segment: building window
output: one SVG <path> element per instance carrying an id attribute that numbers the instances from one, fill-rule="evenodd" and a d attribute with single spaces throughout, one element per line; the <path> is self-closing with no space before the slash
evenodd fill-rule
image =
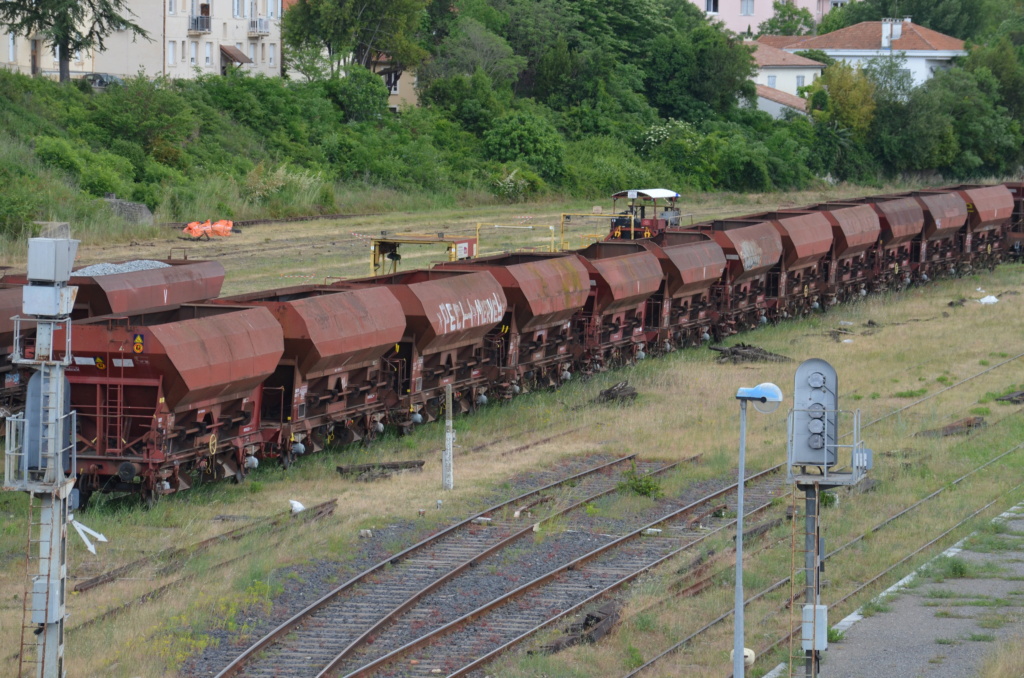
<path id="1" fill-rule="evenodd" d="M 767 86 L 771 88 L 776 88 L 777 80 L 777 76 L 773 75 L 769 75 L 767 78 Z"/>
<path id="2" fill-rule="evenodd" d="M 13 33 L 9 34 L 8 47 L 8 53 L 9 51 L 8 60 L 10 62 L 16 62 L 16 37 Z"/>
<path id="3" fill-rule="evenodd" d="M 268 4 L 268 16 L 271 18 L 275 18 L 278 14 L 278 0 L 267 0 Z"/>
<path id="4" fill-rule="evenodd" d="M 750 16 L 754 14 L 754 0 L 741 0 L 741 15 Z"/>
<path id="5" fill-rule="evenodd" d="M 719 11 L 719 0 L 706 0 L 706 12 L 711 13 L 717 14 Z"/>
<path id="6" fill-rule="evenodd" d="M 269 64 L 274 66 L 275 60 L 276 48 L 276 44 L 272 43 L 269 46 Z"/>
<path id="7" fill-rule="evenodd" d="M 176 0 L 168 0 L 167 5 L 167 10 L 168 14 L 172 15 L 176 13 Z"/>
<path id="8" fill-rule="evenodd" d="M 899 69 L 899 73 L 901 77 L 905 78 L 912 83 L 913 81 L 913 75 L 911 69 Z"/>
<path id="9" fill-rule="evenodd" d="M 267 45 L 266 43 L 262 43 L 261 48 L 261 56 L 260 61 L 262 62 L 266 62 L 267 56 Z"/>
<path id="10" fill-rule="evenodd" d="M 193 40 L 190 44 L 190 64 L 194 66 L 198 64 L 198 42 Z"/>
<path id="11" fill-rule="evenodd" d="M 805 86 L 805 76 L 796 76 L 796 84 L 798 89 Z"/>
<path id="12" fill-rule="evenodd" d="M 241 14 L 241 4 L 242 0 L 233 0 L 232 9 L 232 17 L 239 17 Z"/>
<path id="13" fill-rule="evenodd" d="M 236 42 L 235 45 L 236 49 L 240 50 L 238 51 L 241 52 L 242 52 L 243 48 L 243 44 L 240 42 Z"/>
<path id="14" fill-rule="evenodd" d="M 256 58 L 256 46 L 254 42 L 249 42 L 248 55 L 251 61 L 255 64 Z"/>
<path id="15" fill-rule="evenodd" d="M 181 59 L 183 63 L 186 60 L 187 56 L 186 45 L 186 41 L 182 39 L 181 44 L 181 54 L 182 56 Z"/>
<path id="16" fill-rule="evenodd" d="M 205 42 L 205 66 L 212 66 L 213 54 L 213 42 Z"/>
<path id="17" fill-rule="evenodd" d="M 176 62 L 176 51 L 177 41 L 169 41 L 167 45 L 167 63 L 170 65 L 174 65 Z"/>

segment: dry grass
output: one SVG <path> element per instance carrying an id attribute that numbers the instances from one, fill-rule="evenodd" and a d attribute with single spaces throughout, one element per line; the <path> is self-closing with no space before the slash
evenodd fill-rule
<path id="1" fill-rule="evenodd" d="M 1024 675 L 1024 652 L 1020 652 L 1024 644 L 1024 629 L 1017 631 L 1009 641 L 1002 641 L 988 654 L 978 674 L 978 678 L 1017 678 Z"/>
<path id="2" fill-rule="evenodd" d="M 167 546 L 188 544 L 238 525 L 212 521 L 219 514 L 266 516 L 285 510 L 291 498 L 309 505 L 338 496 L 337 515 L 279 538 L 253 538 L 219 546 L 168 577 L 148 568 L 127 581 L 70 597 L 71 626 L 182 574 L 199 573 L 198 581 L 113 622 L 68 635 L 69 676 L 174 676 L 182 656 L 208 642 L 206 630 L 244 623 L 244 608 L 257 613 L 280 583 L 276 568 L 314 558 L 348 559 L 357 545 L 358 529 L 416 519 L 416 511 L 444 497 L 444 510 L 427 512 L 430 521 L 453 521 L 471 511 L 513 476 L 579 453 L 640 454 L 648 458 L 681 459 L 703 452 L 708 458 L 693 477 L 734 472 L 736 441 L 735 387 L 775 380 L 788 395 L 797 362 L 815 356 L 831 361 L 840 373 L 844 408 L 861 407 L 866 422 L 911 403 L 893 394 L 925 387 L 932 396 L 947 382 L 971 376 L 1021 351 L 1024 297 L 1007 295 L 995 306 L 946 307 L 951 299 L 1023 288 L 1024 267 L 1004 266 L 994 274 L 939 283 L 887 299 L 877 298 L 818 317 L 742 335 L 739 339 L 794 358 L 795 364 L 717 365 L 709 351 L 681 352 L 548 393 L 537 393 L 460 421 L 455 492 L 439 491 L 441 427 L 425 426 L 408 438 L 387 440 L 371 448 L 310 457 L 286 473 L 265 467 L 240 486 L 221 483 L 167 499 L 151 512 L 112 503 L 82 516 L 85 522 L 112 538 L 94 558 L 74 539 L 69 563 L 72 576 L 83 578 Z M 877 455 L 874 476 L 884 482 L 870 496 L 842 497 L 841 509 L 825 515 L 825 533 L 830 549 L 1022 439 L 1024 426 L 1016 408 L 989 402 L 989 394 L 1024 383 L 1024 360 L 1016 361 L 867 428 L 864 436 Z M 636 585 L 621 629 L 596 648 L 576 649 L 551 658 L 506 658 L 499 668 L 499 675 L 621 675 L 638 657 L 649 658 L 730 606 L 732 585 L 726 576 L 716 589 L 697 598 L 647 610 L 664 592 L 680 562 Z M 829 567 L 828 599 L 838 598 L 887 558 L 893 560 L 1021 480 L 1021 462 L 1015 456 L 944 496 L 938 506 L 873 537 Z M 230 277 L 245 270 L 249 277 L 228 289 L 238 291 L 279 284 L 276 275 L 294 265 L 298 252 L 284 249 L 283 226 L 249 228 L 238 240 L 192 247 L 254 251 L 225 259 Z M 24 575 L 18 559 L 24 548 L 22 497 L 0 494 L 0 510 L 8 519 L 0 536 L 0 647 L 16 648 Z M 725 670 L 732 632 L 727 623 L 650 675 L 720 676 Z M 751 414 L 747 468 L 751 472 L 785 461 L 785 417 L 782 410 L 770 416 Z M 334 465 L 377 459 L 426 458 L 425 471 L 369 485 L 341 479 Z M 312 266 L 325 267 L 337 256 L 314 248 L 333 229 L 362 232 L 372 227 L 412 230 L 388 220 L 297 225 Z M 912 433 L 956 420 L 981 404 L 991 409 L 991 426 L 968 439 L 911 438 Z M 766 644 L 789 622 L 777 609 L 784 592 L 748 610 L 748 634 L 754 647 Z M 783 577 L 790 566 L 789 549 L 768 550 L 750 564 L 750 587 Z M 521 207 L 430 216 L 416 231 L 488 220 L 509 219 L 524 212 Z M 626 378 L 642 393 L 634 405 L 577 408 L 613 382 Z M 84 248 L 85 262 L 163 254 L 171 241 L 115 251 Z M 844 319 L 859 333 L 869 318 L 884 326 L 872 335 L 856 335 L 852 344 L 834 343 L 825 333 Z M 509 456 L 501 454 L 524 443 L 580 427 L 585 430 Z M 0 659 L 0 674 L 11 675 L 10 651 Z M 273 263 L 274 241 L 283 248 L 279 269 Z M 474 453 L 474 446 L 507 437 L 504 441 Z M 257 252 L 256 237 L 277 239 Z M 213 565 L 237 556 L 245 557 L 224 569 Z M 732 213 L 775 207 L 745 204 Z M 803 195 L 792 202 L 809 202 L 822 196 Z"/>

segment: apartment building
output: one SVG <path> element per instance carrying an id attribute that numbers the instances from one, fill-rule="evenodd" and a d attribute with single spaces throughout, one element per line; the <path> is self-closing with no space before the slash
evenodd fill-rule
<path id="1" fill-rule="evenodd" d="M 704 10 L 709 18 L 724 23 L 727 28 L 733 32 L 747 34 L 756 34 L 759 24 L 769 19 L 774 15 L 773 0 L 691 0 L 699 7 Z M 808 9 L 816 22 L 820 22 L 823 16 L 833 8 L 847 4 L 848 0 L 792 0 L 797 7 Z"/>
<path id="2" fill-rule="evenodd" d="M 272 76 L 281 74 L 281 0 L 128 0 L 127 5 L 134 14 L 133 20 L 148 33 L 149 39 L 138 37 L 128 31 L 118 31 L 105 38 L 105 51 L 76 55 L 71 64 L 72 77 L 89 72 L 108 73 L 121 76 L 133 76 L 142 71 L 147 77 L 191 78 L 198 74 L 224 73 L 229 66 L 239 66 L 251 72 Z M 37 36 L 16 36 L 2 34 L 7 50 L 0 50 L 0 67 L 25 73 L 56 76 L 58 65 L 51 47 Z"/>

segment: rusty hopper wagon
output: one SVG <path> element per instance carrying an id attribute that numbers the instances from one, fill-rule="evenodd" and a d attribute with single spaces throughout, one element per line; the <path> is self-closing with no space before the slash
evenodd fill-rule
<path id="1" fill-rule="evenodd" d="M 964 238 L 961 266 L 968 269 L 982 267 L 990 268 L 1000 261 L 1004 255 L 1005 230 L 1009 224 L 1014 210 L 1014 196 L 1006 185 L 987 186 L 971 185 L 962 185 L 944 189 L 956 192 L 965 202 L 968 212 L 967 226 Z"/>
<path id="2" fill-rule="evenodd" d="M 721 247 L 706 234 L 697 232 L 677 232 L 665 231 L 649 240 L 639 241 L 657 257 L 663 271 L 663 281 L 659 289 L 648 301 L 645 323 L 649 329 L 647 340 L 659 344 L 662 350 L 672 350 L 677 347 L 699 345 L 706 337 L 710 338 L 712 303 L 712 288 L 722 276 L 726 265 L 725 255 Z"/>
<path id="3" fill-rule="evenodd" d="M 384 355 L 397 374 L 398 396 L 409 418 L 395 423 L 406 427 L 424 418 L 428 421 L 437 417 L 444 394 L 444 386 L 458 384 L 458 403 L 463 410 L 468 410 L 478 402 L 485 402 L 489 381 L 487 370 L 498 364 L 497 352 L 489 346 L 486 337 L 503 319 L 507 306 L 501 284 L 487 271 L 466 272 L 433 269 L 412 271 L 372 278 L 342 281 L 331 285 L 337 289 L 387 288 L 399 302 L 406 324 L 405 333 L 395 349 Z"/>
<path id="4" fill-rule="evenodd" d="M 871 206 L 842 203 L 822 203 L 807 207 L 806 210 L 817 211 L 824 215 L 832 228 L 832 249 L 827 259 L 827 282 L 825 303 L 826 307 L 867 293 L 874 267 L 874 249 L 881 235 L 881 226 L 878 216 Z"/>
<path id="5" fill-rule="evenodd" d="M 602 369 L 609 363 L 632 359 L 636 352 L 643 350 L 646 338 L 644 331 L 646 302 L 660 288 L 663 274 L 658 258 L 642 244 L 634 241 L 613 241 L 595 243 L 576 253 L 586 268 L 590 278 L 590 292 L 585 305 L 576 320 L 577 358 L 586 372 Z"/>
<path id="6" fill-rule="evenodd" d="M 170 305 L 203 301 L 218 297 L 226 274 L 220 262 L 182 259 L 160 260 L 164 267 L 94 276 L 83 276 L 72 273 L 68 285 L 78 287 L 72 318 L 81 319 L 114 313 L 127 314 Z M 22 286 L 28 283 L 26 274 L 6 272 L 0 280 L 0 382 L 0 406 L 13 411 L 20 409 L 24 401 L 24 376 L 8 362 L 13 346 L 14 323 L 10 318 L 21 313 Z M 34 328 L 23 325 L 22 331 L 30 336 Z"/>
<path id="7" fill-rule="evenodd" d="M 439 264 L 437 269 L 471 271 L 486 270 L 499 282 L 509 305 L 501 324 L 488 338 L 499 348 L 500 356 L 492 375 L 500 394 L 506 397 L 518 392 L 523 384 L 528 387 L 538 384 L 554 386 L 561 382 L 563 376 L 571 367 L 572 319 L 583 308 L 590 292 L 590 279 L 586 268 L 575 254 L 511 253 L 462 262 Z"/>
<path id="8" fill-rule="evenodd" d="M 300 286 L 225 298 L 224 303 L 247 306 L 259 306 L 268 309 L 283 329 L 284 352 L 280 363 L 263 386 L 261 425 L 264 433 L 265 454 L 277 454 L 287 465 L 291 460 L 291 440 L 299 440 L 311 451 L 318 451 L 329 439 L 345 443 L 370 437 L 389 408 L 396 406 L 398 386 L 383 356 L 401 341 L 406 329 L 406 321 L 401 304 L 387 286 L 346 290 L 321 286 Z"/>
<path id="9" fill-rule="evenodd" d="M 732 219 L 695 225 L 694 229 L 709 235 L 721 246 L 726 258 L 726 267 L 724 275 L 713 289 L 717 308 L 716 315 L 717 335 L 726 335 L 753 328 L 767 321 L 769 284 L 769 273 L 781 259 L 783 251 L 782 239 L 778 231 L 767 221 L 755 219 Z"/>
<path id="10" fill-rule="evenodd" d="M 893 195 L 882 195 L 843 201 L 847 203 L 866 204 L 872 207 L 878 217 L 881 229 L 879 249 L 873 279 L 872 292 L 900 289 L 913 281 L 913 243 L 920 235 L 924 225 L 924 214 L 919 202 L 909 197 Z"/>
<path id="11" fill-rule="evenodd" d="M 196 480 L 240 476 L 247 456 L 259 455 L 263 442 L 260 427 L 262 384 L 274 373 L 284 349 L 281 328 L 268 309 L 189 304 L 128 316 L 107 316 L 74 322 L 72 330 L 73 361 L 66 372 L 71 386 L 71 405 L 78 413 L 78 439 L 79 488 L 85 497 L 95 491 L 135 491 L 148 498 L 188 488 Z"/>
<path id="12" fill-rule="evenodd" d="M 805 314 L 811 310 L 820 308 L 819 295 L 824 294 L 827 275 L 824 264 L 832 246 L 832 228 L 826 216 L 818 211 L 789 210 L 782 212 L 773 212 L 752 215 L 746 219 L 757 221 L 763 220 L 771 223 L 782 239 L 783 253 L 776 267 L 769 276 L 769 305 L 780 318 Z"/>

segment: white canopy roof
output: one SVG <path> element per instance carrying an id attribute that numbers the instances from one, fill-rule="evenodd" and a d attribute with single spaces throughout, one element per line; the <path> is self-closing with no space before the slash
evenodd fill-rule
<path id="1" fill-rule="evenodd" d="M 621 191 L 613 195 L 613 199 L 627 198 L 631 198 L 635 197 L 655 200 L 660 199 L 677 199 L 681 196 L 676 192 L 668 189 L 658 188 L 650 189 L 637 189 Z"/>

